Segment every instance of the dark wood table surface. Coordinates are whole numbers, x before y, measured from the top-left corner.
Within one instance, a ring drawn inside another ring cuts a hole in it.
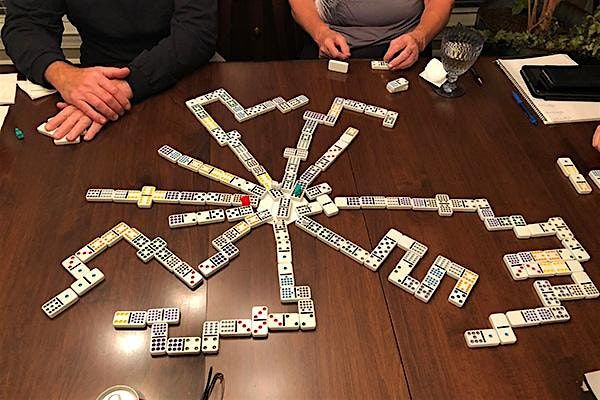
[[[113,311],[168,306],[181,307],[182,323],[170,330],[170,336],[199,336],[204,319],[249,318],[252,305],[268,305],[272,311],[294,310],[296,306],[279,303],[275,246],[271,228],[265,225],[237,243],[242,255],[196,290],[191,291],[154,261],[143,265],[129,244],[122,242],[89,263],[102,269],[107,279],[53,321],[40,310],[42,304],[74,281],[59,262],[122,220],[151,237],[160,235],[185,260],[195,265],[214,252],[209,243],[230,225],[226,223],[172,230],[167,225],[168,214],[191,211],[199,207],[157,204],[147,211],[128,204],[86,203],[84,196],[89,187],[138,188],[145,184],[173,190],[232,191],[159,158],[156,151],[163,143],[245,178],[252,178],[228,148],[219,147],[183,104],[185,100],[223,86],[246,107],[280,95],[287,98],[303,93],[311,99],[308,106],[285,115],[275,111],[239,125],[221,104],[206,107],[224,129],[239,129],[247,146],[276,180],[281,178],[285,164],[283,147],[296,145],[304,109],[326,112],[336,95],[399,111],[400,116],[394,130],[384,129],[379,119],[344,111],[335,128],[319,126],[305,167],[319,158],[349,124],[361,130],[357,140],[317,181],[331,183],[333,196],[365,194],[429,197],[441,192],[460,198],[487,197],[498,215],[522,214],[531,224],[561,215],[593,257],[584,267],[598,285],[600,276],[595,259],[600,256],[600,191],[583,197],[577,194],[555,165],[558,156],[570,156],[582,172],[600,167],[600,155],[590,146],[594,123],[533,127],[511,98],[511,84],[489,58],[476,64],[486,84],[479,88],[468,74],[459,80],[468,93],[460,99],[440,99],[418,75],[425,61],[400,74],[410,80],[410,91],[390,96],[384,85],[399,74],[371,71],[367,61],[352,62],[348,76],[327,72],[325,61],[213,64],[199,71],[164,93],[137,106],[119,122],[108,126],[92,143],[58,147],[34,128],[55,112],[55,96],[31,102],[20,90],[0,134],[0,250],[2,257],[0,272],[0,399],[92,399],[108,386],[123,383],[140,389],[148,399],[199,399],[209,365],[225,374],[225,399],[470,399],[481,398],[580,399],[582,374],[600,368],[600,310],[597,301],[576,301],[566,304],[572,318],[569,323],[516,329],[517,345],[469,350],[462,336],[466,329],[487,328],[489,313],[540,306],[530,280],[513,282],[501,260],[504,253],[558,247],[556,238],[517,240],[512,232],[488,232],[475,214],[459,214],[443,219],[435,213],[404,211],[341,211],[336,217],[315,216],[318,221],[370,251],[392,226],[430,247],[414,274],[420,280],[439,253],[477,272],[481,278],[462,310],[446,302],[454,282],[446,278],[428,305],[387,282],[386,278],[402,253],[397,249],[376,274],[291,226],[296,283],[311,286],[317,314],[316,332],[271,333],[268,340],[222,339],[218,356],[152,358],[148,351],[149,331],[115,331],[111,324]],[[16,141],[14,127],[24,130],[25,141]],[[551,278],[555,284],[569,279]]]

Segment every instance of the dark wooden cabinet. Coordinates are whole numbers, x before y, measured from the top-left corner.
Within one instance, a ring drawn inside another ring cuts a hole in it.
[[[292,59],[297,57],[301,48],[304,33],[292,18],[289,4],[287,0],[220,0],[219,5],[219,37],[218,50],[228,61],[271,60]]]

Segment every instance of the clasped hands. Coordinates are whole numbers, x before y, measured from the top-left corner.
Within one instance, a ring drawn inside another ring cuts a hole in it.
[[[53,137],[59,139],[65,137],[71,142],[83,134],[86,141],[92,140],[109,121],[115,121],[127,111],[131,109],[130,101],[133,96],[131,88],[124,79],[129,76],[129,68],[98,67],[80,68],[58,61],[51,64],[47,69],[45,73],[46,80],[52,84],[60,93],[64,101],[57,104],[59,112],[47,121],[46,130],[50,131],[55,130]]]
[[[383,59],[389,66],[390,70],[397,70],[407,68],[411,66],[418,60],[419,54],[425,46],[424,38],[416,31],[412,31],[401,35],[391,41]],[[319,48],[319,54],[326,57],[344,60],[350,57],[350,49],[344,36],[328,27],[323,27],[315,36],[315,40]]]

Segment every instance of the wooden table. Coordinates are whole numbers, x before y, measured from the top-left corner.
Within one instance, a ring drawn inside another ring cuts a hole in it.
[[[473,350],[466,348],[462,332],[474,328],[487,328],[489,313],[540,306],[530,280],[513,282],[502,262],[503,253],[558,247],[556,238],[517,240],[512,232],[488,232],[475,214],[459,214],[443,219],[435,213],[404,211],[341,211],[337,217],[316,216],[317,221],[370,250],[390,228],[395,228],[429,246],[429,251],[413,275],[420,280],[439,253],[479,273],[480,280],[463,310],[446,302],[454,281],[446,278],[429,304],[423,303],[386,281],[401,253],[398,249],[376,274],[293,227],[291,231],[297,284],[311,285],[319,325],[314,332],[272,333],[267,340],[223,339],[218,356],[150,358],[147,331],[115,331],[111,325],[113,311],[168,306],[181,307],[182,325],[171,329],[170,336],[200,335],[204,319],[249,318],[252,305],[269,305],[272,311],[295,310],[294,305],[279,304],[274,242],[271,228],[265,225],[237,243],[242,255],[193,293],[157,263],[142,264],[129,244],[122,242],[89,263],[103,270],[107,280],[54,320],[46,318],[39,306],[73,282],[59,262],[122,220],[151,237],[162,236],[176,253],[194,265],[213,253],[209,242],[230,225],[226,224],[171,230],[166,223],[168,214],[190,211],[198,207],[159,204],[146,211],[133,205],[85,202],[87,187],[136,188],[149,184],[165,189],[231,191],[159,158],[156,150],[165,143],[245,178],[252,178],[228,148],[220,148],[184,106],[185,100],[223,86],[246,107],[279,95],[289,98],[304,92],[310,99],[309,106],[285,115],[275,111],[239,125],[218,103],[206,108],[225,129],[239,129],[247,146],[275,179],[280,179],[284,168],[283,148],[296,143],[305,109],[326,112],[334,96],[356,99],[398,111],[400,116],[394,130],[384,129],[378,119],[345,111],[335,127],[318,127],[307,162],[314,162],[350,124],[360,130],[359,138],[317,181],[331,183],[334,196],[367,194],[427,197],[443,192],[459,198],[487,197],[498,215],[523,214],[530,223],[561,215],[594,258],[600,256],[600,191],[580,197],[554,165],[558,156],[570,156],[582,172],[600,167],[600,155],[590,146],[593,123],[552,126],[531,126],[510,95],[511,85],[489,58],[477,62],[486,85],[480,89],[468,75],[460,79],[468,95],[451,100],[438,97],[417,75],[424,62],[401,74],[410,80],[410,91],[390,96],[384,85],[397,74],[371,71],[367,62],[353,62],[348,76],[327,72],[325,61],[215,64],[198,71],[168,91],[141,104],[91,143],[55,148],[50,139],[35,133],[35,126],[55,112],[56,96],[32,102],[20,91],[0,136],[0,248],[3,260],[0,272],[0,372],[0,399],[92,399],[107,386],[122,383],[137,387],[150,399],[198,399],[209,365],[225,374],[225,399],[401,399],[482,398],[579,399],[582,373],[600,368],[600,309],[594,300],[569,302],[570,323],[517,329],[517,345]],[[592,278],[600,284],[600,272],[593,261],[583,264]],[[27,134],[24,141],[16,141],[13,128],[19,127]],[[570,280],[551,278],[556,284]]]

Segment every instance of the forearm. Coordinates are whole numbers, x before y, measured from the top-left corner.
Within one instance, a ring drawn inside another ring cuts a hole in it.
[[[314,0],[289,0],[292,11],[292,15],[296,22],[303,27],[303,28],[317,43],[319,38],[320,33],[329,28],[327,24],[322,20],[318,13]]]
[[[216,45],[217,27],[217,0],[175,0],[175,13],[171,20],[171,33],[152,48],[139,54],[128,66],[131,72],[127,80],[133,91],[134,103],[165,89],[176,83],[181,77],[206,63],[214,53]]]
[[[61,18],[64,13],[64,6],[61,0],[8,0],[6,20],[2,29],[2,38],[8,54],[18,69],[32,81],[39,84],[46,84],[44,73],[49,64],[57,60],[64,60],[64,55],[60,45],[62,37],[63,27]]]
[[[411,33],[411,34],[416,40],[419,46],[419,50],[422,51],[428,44],[446,25],[449,19],[454,2],[453,0],[427,0],[425,3],[425,7],[419,23]]]

